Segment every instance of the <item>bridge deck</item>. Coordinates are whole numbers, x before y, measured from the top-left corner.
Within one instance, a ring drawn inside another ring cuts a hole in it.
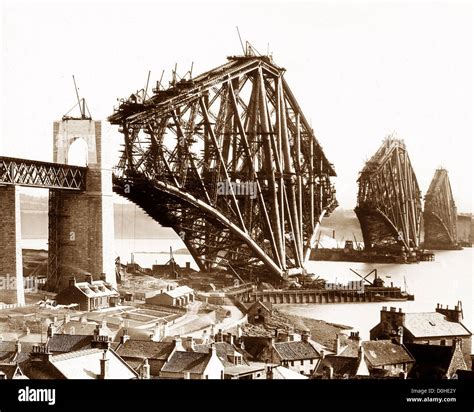
[[[87,167],[74,166],[61,164],[24,159],[7,157],[0,156],[0,185],[17,185],[31,187],[80,191],[85,190]]]

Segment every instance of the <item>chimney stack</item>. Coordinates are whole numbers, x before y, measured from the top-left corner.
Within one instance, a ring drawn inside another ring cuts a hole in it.
[[[304,331],[302,335],[301,336],[301,340],[306,343],[309,341],[310,335],[308,331]]]
[[[120,343],[123,344],[130,339],[130,336],[128,335],[128,331],[127,329],[123,329],[122,336],[120,338]]]
[[[76,282],[76,278],[74,276],[70,278],[69,281],[69,286],[75,286]]]
[[[47,336],[48,338],[52,338],[54,335],[54,329],[53,325],[55,324],[51,323],[50,323],[47,330]]]
[[[90,283],[88,284],[92,284],[93,278],[92,280],[92,275],[90,274],[86,274],[85,277],[85,282]]]
[[[175,351],[179,351],[184,352],[185,350],[185,348],[183,347],[181,338],[178,337],[173,340],[174,345],[174,349]]]
[[[17,354],[20,353],[21,353],[21,342],[18,340],[17,339],[15,346],[15,350]]]
[[[146,357],[142,366],[141,373],[141,379],[150,379],[150,366]]]
[[[102,358],[100,360],[100,373],[98,377],[100,379],[106,379],[108,376],[108,365],[107,350],[104,350]]]

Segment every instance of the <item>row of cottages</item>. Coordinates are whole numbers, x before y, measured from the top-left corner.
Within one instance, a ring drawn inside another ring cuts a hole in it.
[[[414,358],[404,346],[390,340],[368,341],[361,341],[358,332],[351,332],[350,337],[345,339],[343,335],[337,335],[336,338],[334,352],[327,355],[323,352],[321,361],[311,377],[318,379],[343,379],[366,378],[385,378],[387,377],[406,378],[414,363]]]
[[[464,360],[467,368],[470,369],[472,365],[471,352],[472,348],[471,339],[472,334],[462,322],[463,314],[461,304],[460,303],[451,309],[438,304],[435,312],[409,313],[405,313],[401,309],[383,307],[380,313],[380,322],[370,332],[370,340],[391,339],[395,339],[404,344],[412,343],[413,344],[443,346],[451,347],[454,354],[457,345],[462,352]]]
[[[57,294],[56,299],[57,304],[66,305],[73,304],[77,304],[80,311],[91,311],[116,306],[120,301],[120,294],[113,287],[110,283],[106,282],[104,277],[100,280],[93,280],[92,275],[86,275],[86,278],[84,282],[77,282],[75,278],[71,278],[67,287]]]
[[[177,307],[185,307],[191,303],[195,300],[194,294],[194,290],[187,286],[180,286],[173,289],[169,284],[166,289],[163,290],[158,294],[146,299],[146,304]]]

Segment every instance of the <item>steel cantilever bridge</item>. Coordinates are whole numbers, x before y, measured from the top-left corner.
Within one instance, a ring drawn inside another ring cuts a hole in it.
[[[146,92],[137,92],[122,102],[108,120],[118,127],[124,138],[124,151],[113,175],[114,191],[134,202],[162,226],[171,227],[182,239],[201,270],[230,269],[244,275],[270,276],[277,279],[304,272],[304,264],[315,241],[320,220],[337,206],[335,190],[329,178],[336,175],[334,167],[328,160],[283,76],[285,71],[266,56],[245,55],[229,57],[227,63],[191,79],[174,80],[166,90],[158,84],[153,96],[146,98]]]
[[[424,218],[424,246],[428,248],[437,249],[448,249],[457,248],[457,211],[453,197],[449,180],[447,169],[437,169],[425,197]]]
[[[359,189],[357,203],[355,211],[360,222],[366,250],[375,249],[387,249],[395,251],[417,249],[420,241],[420,228],[422,216],[421,194],[415,174],[412,168],[406,147],[402,140],[389,136],[373,156],[366,163],[360,174],[358,181]]]

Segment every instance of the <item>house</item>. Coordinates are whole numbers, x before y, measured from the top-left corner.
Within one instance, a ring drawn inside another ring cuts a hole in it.
[[[163,367],[160,372],[160,378],[167,379],[224,379],[224,365],[217,355],[215,346],[211,346],[208,353],[176,351],[172,354],[168,361]]]
[[[428,344],[408,343],[405,345],[415,359],[415,364],[410,372],[409,377],[417,379],[441,379],[457,377],[459,370],[468,370],[461,347],[462,340],[458,338],[454,346],[426,345]]]
[[[56,295],[56,302],[63,305],[78,304],[81,311],[91,311],[114,306],[120,302],[120,295],[112,286],[112,285],[104,280],[92,281],[92,275],[87,275],[85,282],[76,282],[75,278],[71,279],[68,286]]]
[[[272,304],[268,302],[256,301],[248,307],[247,311],[248,321],[251,324],[265,324],[271,316],[273,312],[272,309]]]
[[[414,359],[404,345],[388,340],[381,340],[377,341],[367,341],[361,342],[361,347],[371,376],[392,377],[400,377],[405,378],[414,364]]]
[[[139,375],[130,367],[111,349],[105,349],[95,348],[87,349],[54,355],[49,351],[47,346],[42,346],[38,345],[34,347],[29,359],[22,366],[23,371],[28,378],[33,379],[136,379]]]
[[[10,363],[0,363],[0,380],[9,379],[29,379],[24,374],[18,364]]]
[[[393,306],[388,310],[384,306],[381,311],[380,323],[370,330],[370,339],[372,340],[396,338],[403,343],[415,343],[444,346],[454,346],[459,338],[461,339],[461,349],[463,353],[466,364],[470,369],[471,363],[471,332],[462,324],[462,310],[460,304],[456,305],[454,309],[444,308],[442,305],[438,304],[435,312],[413,313],[404,313],[401,308],[397,311]]]
[[[0,363],[9,363],[20,364],[27,359],[35,344],[33,344],[26,342],[22,342],[20,340],[14,341],[0,341]]]
[[[186,307],[190,303],[194,302],[194,290],[187,286],[180,286],[174,289],[173,290],[169,284],[166,289],[167,290],[162,290],[162,292],[145,300],[147,304],[167,306],[178,307]]]
[[[298,373],[305,375],[311,375],[321,359],[321,356],[317,349],[321,350],[322,346],[313,341],[310,340],[308,333],[304,333],[301,337],[301,341],[291,340],[276,343],[274,338],[272,338],[270,346],[263,349],[259,356],[259,360],[266,362],[284,366]]]
[[[312,377],[326,379],[340,379],[369,377],[401,377],[405,378],[413,365],[414,360],[406,347],[395,341],[390,340],[368,341],[361,341],[358,332],[351,332],[349,338],[345,341],[345,345],[341,344],[340,336],[336,335],[335,353],[325,356],[315,372]]]
[[[114,350],[126,363],[143,377],[148,374],[150,378],[157,378],[161,370],[172,354],[176,350],[183,350],[179,339],[172,342],[157,342],[150,340],[131,339],[128,335],[124,334],[121,338],[120,342],[116,344]],[[142,370],[145,365],[145,371]]]

